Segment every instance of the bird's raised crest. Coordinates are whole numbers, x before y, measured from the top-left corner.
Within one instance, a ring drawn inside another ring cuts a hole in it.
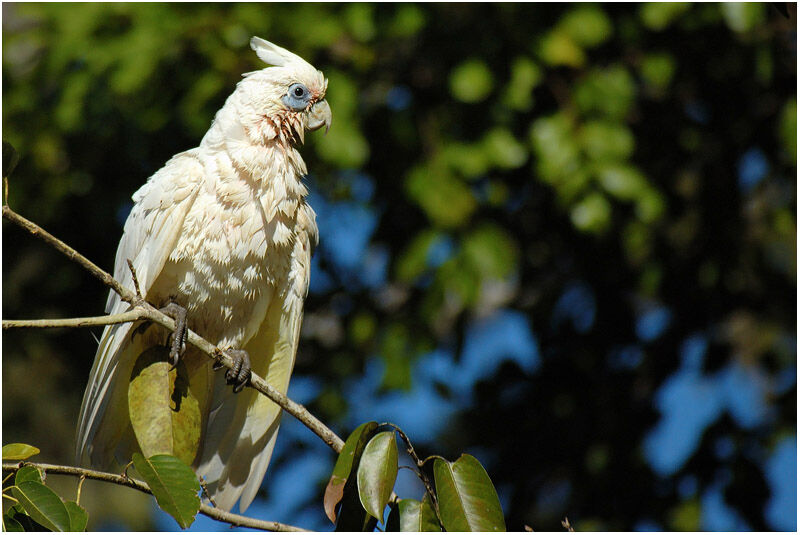
[[[281,67],[294,62],[307,63],[302,58],[287,50],[261,38],[255,36],[250,39],[250,46],[257,54],[261,60],[268,64]]]

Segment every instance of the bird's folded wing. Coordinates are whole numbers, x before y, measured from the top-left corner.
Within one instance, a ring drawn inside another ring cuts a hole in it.
[[[133,196],[134,206],[126,222],[123,235],[116,254],[114,276],[124,287],[134,290],[133,278],[128,263],[129,259],[135,269],[140,289],[145,298],[172,251],[180,235],[184,220],[203,182],[203,166],[192,150],[175,156],[142,187]],[[77,459],[81,462],[103,419],[104,413],[113,395],[120,370],[129,368],[126,361],[122,367],[119,361],[137,357],[126,350],[131,341],[130,332],[134,324],[107,325],[102,335],[82,404],[77,437]],[[107,314],[115,314],[124,311],[130,306],[111,290],[106,307]]]

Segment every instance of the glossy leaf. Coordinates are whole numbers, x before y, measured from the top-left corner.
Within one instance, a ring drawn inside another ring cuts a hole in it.
[[[447,462],[437,458],[434,463],[434,477],[441,519],[446,531],[505,531],[505,523],[499,499],[490,478],[478,460],[471,455],[463,454],[456,462]]]
[[[55,492],[40,482],[28,480],[12,487],[12,494],[20,503],[28,515],[35,521],[51,531],[70,531],[70,516],[63,502]]]
[[[88,523],[88,513],[79,505],[73,501],[64,502],[70,518],[70,531],[75,532],[85,531]]]
[[[352,432],[348,437],[343,448],[338,457],[324,495],[324,509],[328,518],[335,524],[337,519],[336,507],[342,499],[345,485],[352,471],[354,460],[359,459],[367,442],[378,426],[377,422],[372,421],[363,423]]]
[[[385,431],[374,436],[366,445],[358,465],[357,480],[360,500],[365,510],[379,520],[383,519],[384,508],[388,502],[392,492],[398,471],[398,453],[395,435],[394,431]]]
[[[413,499],[404,499],[399,501],[397,509],[399,520],[399,531],[408,532],[440,532],[441,529],[429,496],[426,492],[425,498],[421,502]]]
[[[193,522],[200,505],[199,493],[200,486],[196,476],[190,467],[175,457],[167,455],[156,455],[146,459],[140,453],[133,453],[133,460],[134,466],[150,488],[160,507],[174,518],[183,529],[188,528]]]
[[[39,453],[41,451],[36,447],[21,443],[13,443],[2,446],[2,459],[5,461],[24,460]]]
[[[19,519],[14,515],[9,512],[3,515],[3,531],[10,532],[24,532],[25,529]],[[21,515],[24,513],[18,513]]]
[[[9,508],[3,516],[4,527],[5,531],[25,531],[29,532],[40,531],[45,531],[48,529],[36,522],[32,518],[26,514],[21,504],[15,504]]]
[[[14,482],[16,486],[25,481],[34,481],[39,483],[43,483],[42,473],[36,468],[32,466],[23,466],[16,473]]]
[[[128,390],[128,407],[132,426],[141,450],[145,457],[161,454],[173,455],[190,465],[193,461],[199,445],[201,424],[199,404],[189,387],[188,373],[185,364],[181,360],[173,370],[168,358],[168,348],[157,346],[146,351],[139,356],[132,372]]]

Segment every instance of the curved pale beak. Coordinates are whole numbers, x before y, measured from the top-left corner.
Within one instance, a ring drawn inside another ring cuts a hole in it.
[[[322,100],[315,103],[308,112],[308,121],[307,125],[308,129],[313,131],[325,126],[326,130],[325,129],[326,135],[330,128],[332,117],[330,108],[326,100]]]

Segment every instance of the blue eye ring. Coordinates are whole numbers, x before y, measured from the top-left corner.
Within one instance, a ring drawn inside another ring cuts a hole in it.
[[[311,99],[310,93],[304,84],[299,83],[291,84],[288,89],[287,94],[282,97],[282,102],[289,108],[295,111],[301,111],[307,107]]]

